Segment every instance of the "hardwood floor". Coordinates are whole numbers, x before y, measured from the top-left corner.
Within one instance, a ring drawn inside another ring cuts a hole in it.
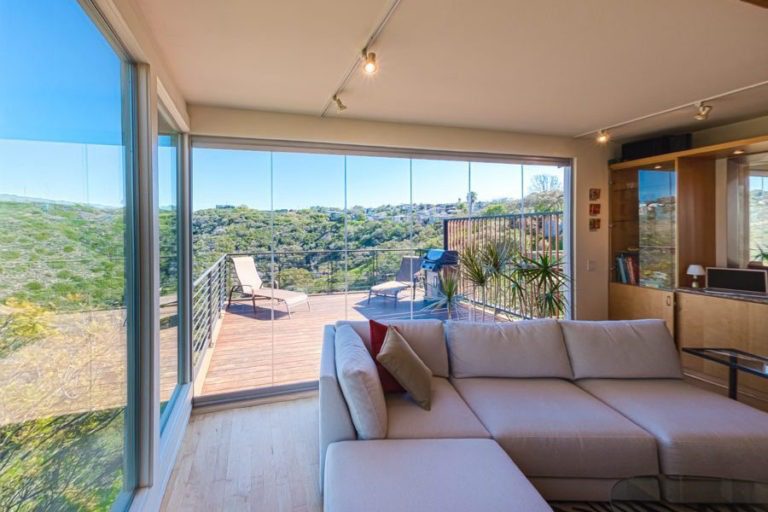
[[[160,510],[167,512],[196,511],[322,512],[322,498],[319,491],[318,401],[317,396],[216,412],[194,415],[191,419]]]

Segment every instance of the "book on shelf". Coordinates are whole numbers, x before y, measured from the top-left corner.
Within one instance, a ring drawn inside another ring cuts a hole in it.
[[[616,258],[616,273],[617,281],[624,284],[630,284],[635,285],[639,284],[639,267],[637,254],[625,253],[620,253]]]

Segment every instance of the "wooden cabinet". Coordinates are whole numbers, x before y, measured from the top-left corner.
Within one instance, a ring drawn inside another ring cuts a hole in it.
[[[609,311],[610,319],[615,320],[657,318],[665,321],[670,333],[674,334],[675,324],[675,295],[672,291],[615,283],[610,283],[610,303]]]
[[[692,292],[676,292],[676,323],[677,343],[679,347],[701,347],[734,348],[761,355],[768,355],[768,303],[761,303],[729,298],[725,298]],[[710,382],[723,389],[727,382],[727,370],[724,366],[687,354],[682,353],[681,358],[686,374],[706,382]],[[768,409],[768,380],[741,372],[739,376],[740,399],[763,409]]]

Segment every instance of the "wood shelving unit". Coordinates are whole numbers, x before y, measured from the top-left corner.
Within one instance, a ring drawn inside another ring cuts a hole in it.
[[[716,180],[716,160],[739,154],[748,154],[768,151],[768,135],[766,135],[635,160],[610,164],[611,175],[609,194],[609,219],[611,275],[610,316],[615,319],[654,317],[667,319],[668,326],[673,330],[674,306],[674,288],[690,286],[690,278],[685,274],[689,264],[716,265],[716,209],[715,202]],[[660,289],[618,282],[615,268],[617,255],[642,250],[641,233],[642,227],[638,175],[640,170],[659,170],[673,172],[675,176],[674,251],[674,273],[667,287]]]

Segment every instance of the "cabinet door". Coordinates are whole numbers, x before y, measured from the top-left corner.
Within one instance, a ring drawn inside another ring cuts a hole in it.
[[[618,283],[610,283],[610,292],[609,315],[611,320],[622,320],[656,318],[665,320],[668,329],[674,336],[674,292],[667,290],[649,288]]]

